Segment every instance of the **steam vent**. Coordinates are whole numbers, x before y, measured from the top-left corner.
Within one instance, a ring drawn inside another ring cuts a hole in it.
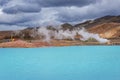
[[[59,46],[70,46],[93,45],[120,45],[120,16],[106,16],[92,20],[85,21],[85,22],[73,25],[69,24],[70,23],[65,23],[58,26],[54,26],[48,25],[49,26],[32,27],[28,27],[24,29],[20,30],[14,30],[0,31],[0,47],[35,47],[42,47]]]

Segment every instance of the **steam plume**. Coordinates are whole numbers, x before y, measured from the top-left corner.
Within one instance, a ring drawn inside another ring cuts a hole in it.
[[[57,39],[61,40],[64,39],[68,39],[75,40],[75,35],[76,37],[77,33],[83,37],[79,39],[83,41],[85,41],[89,39],[90,38],[92,38],[96,40],[101,43],[105,43],[109,41],[108,40],[103,38],[102,38],[97,34],[90,33],[85,30],[85,28],[80,29],[76,29],[69,31],[71,30],[60,30],[62,29],[54,30],[50,30],[44,27],[40,27],[42,28],[39,28],[38,32],[40,36],[43,36],[43,40],[48,42],[52,39]]]

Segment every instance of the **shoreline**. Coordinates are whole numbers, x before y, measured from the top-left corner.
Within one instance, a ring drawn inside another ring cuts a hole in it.
[[[76,40],[71,41],[73,40],[53,40],[50,42],[44,42],[40,40],[30,40],[32,41],[24,40],[15,40],[17,41],[13,41],[0,43],[0,48],[34,48],[49,47],[62,47],[67,46],[65,47],[70,46],[119,46],[120,44],[120,42],[117,42],[113,41],[115,42],[109,41],[111,42],[102,44],[98,42],[84,42]]]

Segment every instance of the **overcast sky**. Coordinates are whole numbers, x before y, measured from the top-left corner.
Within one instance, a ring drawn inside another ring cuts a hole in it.
[[[0,30],[5,30],[14,29],[12,30],[18,29],[22,29],[26,27],[41,26],[51,25],[55,25],[68,22],[71,23],[75,23],[83,21],[90,19],[92,19],[103,16],[108,15],[120,15],[120,0],[0,0]]]

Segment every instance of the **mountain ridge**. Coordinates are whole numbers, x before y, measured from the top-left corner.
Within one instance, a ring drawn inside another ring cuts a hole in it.
[[[62,24],[59,28],[52,26],[45,27],[49,30],[57,31],[58,33],[58,30],[63,30],[63,31],[67,30],[71,30],[70,31],[84,27],[88,32],[96,34],[99,34],[100,37],[105,38],[120,38],[120,15],[116,16],[112,16],[109,15],[102,17],[92,20],[85,21],[85,22],[74,25],[72,25],[68,23],[66,23]],[[40,27],[30,27],[29,29],[29,27],[23,30],[20,30],[19,33],[15,33],[18,31],[0,31],[0,40],[5,39],[9,39],[11,38],[11,34],[16,35],[13,37],[17,38],[24,39],[22,38],[27,39],[37,39],[41,38],[39,39],[43,38],[41,37],[37,34],[37,32]],[[34,33],[36,35],[30,35]]]

